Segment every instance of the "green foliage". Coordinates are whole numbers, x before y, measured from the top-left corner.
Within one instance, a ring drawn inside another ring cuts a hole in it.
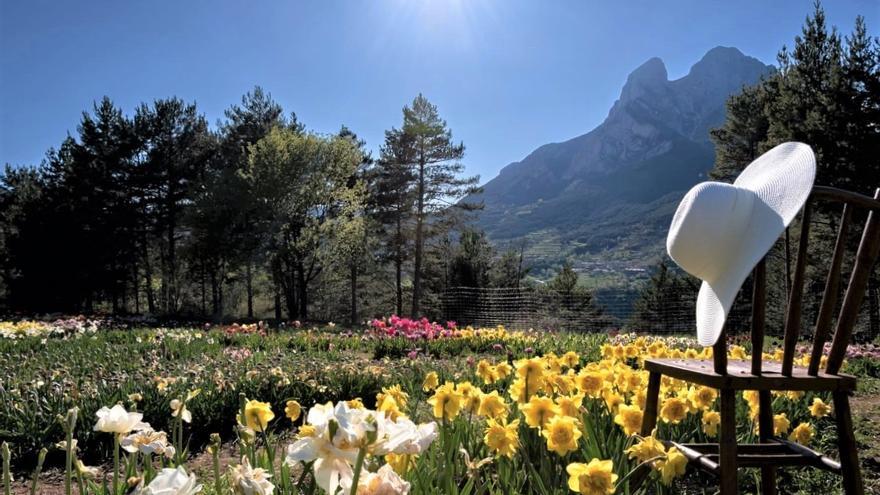
[[[653,333],[683,333],[692,331],[696,324],[692,319],[695,312],[696,293],[698,289],[696,282],[693,278],[670,268],[665,261],[661,261],[657,266],[649,281],[644,284],[634,305],[634,312],[629,323],[628,327],[638,331]],[[685,317],[690,316],[691,320]]]

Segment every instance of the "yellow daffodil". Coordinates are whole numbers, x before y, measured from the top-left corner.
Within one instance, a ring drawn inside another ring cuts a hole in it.
[[[508,411],[508,407],[503,398],[499,395],[497,391],[493,391],[488,394],[483,394],[480,403],[477,414],[484,417],[494,418],[496,419],[507,415]]]
[[[790,427],[790,422],[787,417],[785,413],[775,414],[773,419],[774,435],[780,436],[781,435],[785,435],[788,431]]]
[[[495,455],[511,458],[519,447],[519,439],[518,434],[519,420],[515,420],[510,423],[503,419],[498,421],[490,417],[486,423],[486,427],[484,437],[484,442]]]
[[[517,375],[525,380],[529,382],[538,382],[544,377],[545,365],[544,361],[539,358],[532,358],[530,359],[521,359],[515,363]]]
[[[456,391],[462,398],[462,408],[469,413],[476,413],[480,407],[481,399],[483,394],[481,389],[468,382],[463,382],[456,385]]]
[[[664,400],[660,412],[661,419],[666,423],[677,424],[685,418],[688,412],[688,406],[685,401],[677,397],[671,397]]]
[[[553,400],[548,397],[539,396],[535,396],[526,404],[519,408],[524,415],[526,420],[526,424],[533,428],[543,428],[551,418],[559,414],[560,410]]]
[[[478,362],[476,372],[477,376],[482,380],[484,384],[490,384],[494,383],[498,379],[495,368],[489,362],[483,359]]]
[[[604,377],[601,373],[594,371],[588,371],[582,370],[577,376],[576,381],[576,385],[581,392],[591,397],[599,397],[604,386]]]
[[[609,389],[605,389],[603,393],[603,397],[607,407],[609,411],[612,415],[615,415],[620,405],[624,403],[624,399],[623,396]]]
[[[713,437],[717,436],[718,431],[718,427],[720,423],[720,412],[709,410],[710,411],[703,411],[701,420],[703,432],[707,435]]]
[[[662,442],[658,440],[653,436],[643,438],[638,442],[625,451],[630,459],[634,459],[641,463],[666,454],[666,449]]]
[[[392,397],[400,409],[405,409],[408,403],[409,395],[403,391],[400,385],[395,385],[388,387],[383,387],[381,392],[377,394],[376,399],[377,403],[380,403],[384,401],[385,397]]]
[[[239,417],[239,422],[252,429],[258,431],[264,431],[268,424],[275,416],[271,409],[271,405],[266,402],[262,402],[255,400],[248,400],[245,405],[245,417],[243,422]]]
[[[297,433],[297,438],[301,438],[312,437],[315,433],[315,427],[311,425],[305,424],[300,427]]]
[[[297,401],[293,400],[287,400],[285,407],[285,414],[290,420],[294,422],[300,417],[301,413],[301,405]]]
[[[618,409],[618,413],[614,418],[614,422],[622,427],[626,435],[632,435],[638,432],[641,427],[643,415],[643,411],[637,405],[631,405],[621,404]]]
[[[831,410],[831,406],[822,401],[822,399],[816,396],[813,400],[812,405],[810,405],[809,409],[812,416],[818,418],[822,418],[830,414]]]
[[[582,434],[579,428],[577,420],[571,417],[565,416],[555,416],[547,422],[546,426],[541,433],[547,439],[547,448],[561,456],[577,449],[577,443]]]
[[[812,426],[808,423],[801,423],[793,429],[789,436],[789,440],[805,445],[808,445],[814,434],[814,430]]]
[[[455,385],[451,382],[447,382],[435,390],[434,395],[426,401],[433,406],[433,413],[436,418],[446,420],[452,420],[456,418],[461,408],[462,397],[455,389]]]
[[[671,447],[668,451],[665,458],[657,462],[657,467],[661,474],[661,480],[663,484],[669,486],[675,478],[682,476],[685,471],[688,460],[676,447]]]
[[[556,398],[556,402],[560,410],[560,414],[576,418],[580,416],[580,409],[584,396],[580,393],[575,395],[561,395]]]
[[[415,460],[418,456],[417,455],[389,453],[385,455],[385,462],[398,474],[402,476],[406,475],[410,467],[414,464]]]
[[[693,388],[689,391],[688,397],[691,407],[695,410],[706,410],[712,407],[713,404],[717,397],[717,390],[710,387],[701,386]]]
[[[569,476],[568,485],[569,489],[582,495],[610,495],[614,493],[618,476],[613,473],[613,462],[610,460],[601,460],[593,458],[588,464],[580,463],[572,463],[567,466],[566,471]]]
[[[512,368],[510,364],[506,362],[502,362],[495,365],[495,371],[499,379],[505,378],[511,374]]]
[[[384,395],[379,403],[377,401],[376,410],[385,414],[390,420],[395,421],[403,415],[394,397],[390,395]]]
[[[439,384],[438,377],[437,373],[432,371],[426,374],[423,383],[422,387],[423,391],[428,392],[433,391]]]
[[[580,363],[580,358],[576,352],[572,351],[568,351],[561,357],[561,361],[563,365],[569,368],[574,368]]]

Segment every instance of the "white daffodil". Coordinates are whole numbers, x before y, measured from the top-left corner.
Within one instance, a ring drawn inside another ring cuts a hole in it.
[[[99,469],[96,467],[91,467],[86,465],[78,458],[75,463],[75,468],[78,474],[85,479],[95,480],[99,475]]]
[[[127,412],[123,406],[117,404],[111,408],[103,407],[96,412],[98,420],[94,428],[95,431],[114,433],[118,435],[124,435],[137,430],[150,429],[149,424],[141,421],[143,417],[142,413],[131,412]]]
[[[145,487],[138,488],[135,492],[138,495],[192,495],[202,491],[202,485],[198,484],[194,474],[187,474],[183,467],[169,468],[162,469],[158,475]]]
[[[408,495],[410,488],[410,484],[402,479],[392,468],[389,464],[384,464],[376,473],[364,472],[360,476],[356,493],[359,495]],[[348,480],[343,486],[344,492],[349,492],[351,487],[351,480]]]
[[[363,439],[358,437],[361,416],[354,414],[343,401],[335,407],[330,403],[312,407],[307,416],[307,422],[315,430],[312,435],[301,438],[288,446],[285,461],[288,465],[295,465],[301,462],[314,462],[313,466],[316,483],[328,493],[336,493],[341,481],[350,480],[353,475],[352,465],[356,460]]]
[[[389,453],[415,455],[422,453],[438,436],[437,424],[433,422],[417,425],[405,417],[399,417],[395,422],[384,417],[378,423],[378,433],[376,443],[370,447],[370,452],[375,455],[385,455]]]
[[[262,468],[252,468],[247,457],[243,457],[240,465],[230,468],[229,473],[230,486],[237,495],[273,495],[274,491],[274,486],[268,479],[272,477]]]
[[[176,418],[179,417],[185,422],[190,424],[192,421],[192,417],[191,413],[186,406],[185,402],[181,401],[177,399],[173,399],[170,403],[170,407],[172,411],[172,416]]]
[[[378,416],[384,416],[370,410],[350,408],[346,401],[340,401],[334,409],[332,417],[330,421],[335,421],[337,427],[332,440],[334,444],[341,448],[345,448],[349,446],[361,447],[369,443],[369,434],[377,431],[378,427]],[[375,440],[375,436],[371,437]]]
[[[172,457],[175,451],[174,447],[168,443],[166,432],[156,432],[150,429],[146,429],[141,431],[133,433],[122,439],[120,443],[121,447],[128,452],[132,453],[140,451],[142,453],[148,455],[154,454],[168,457]]]
[[[345,449],[336,448],[329,440],[329,432],[325,431],[319,435],[316,430],[316,435],[302,438],[288,446],[285,463],[292,466],[302,462],[314,462],[313,466],[316,483],[328,493],[335,493],[342,480],[350,480],[353,475],[352,465],[356,460],[358,453],[358,449],[352,447]]]

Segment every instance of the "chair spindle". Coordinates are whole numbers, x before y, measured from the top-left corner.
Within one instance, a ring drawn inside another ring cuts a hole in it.
[[[751,373],[757,376],[762,374],[763,341],[764,343],[765,322],[766,296],[766,266],[765,261],[763,258],[756,267],[753,273],[753,293],[752,302],[751,325],[752,357]]]
[[[856,256],[850,279],[838,319],[826,368],[826,374],[837,374],[841,368],[854,325],[858,317],[859,307],[865,293],[865,289],[880,248],[880,220],[877,211],[872,210],[869,214]],[[874,199],[880,199],[880,189],[876,189]]]
[[[817,376],[825,342],[831,327],[833,313],[838,299],[840,275],[843,257],[846,250],[846,240],[852,215],[852,207],[847,202],[844,206],[830,267],[815,327],[813,345],[808,370],[809,376]]]
[[[788,308],[785,319],[783,358],[781,374],[785,376],[791,376],[793,367],[794,354],[800,328],[803,291],[811,215],[811,204],[809,200],[805,205],[802,213],[801,228],[795,272],[790,294]]]

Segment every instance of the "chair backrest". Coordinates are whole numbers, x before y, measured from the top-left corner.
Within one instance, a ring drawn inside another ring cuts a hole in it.
[[[791,376],[800,331],[811,216],[816,202],[835,202],[843,205],[835,244],[816,321],[808,375],[817,376],[822,355],[832,324],[833,314],[838,302],[841,272],[854,211],[858,209],[869,211],[854,258],[852,270],[837,319],[825,372],[837,375],[843,362],[869,278],[880,251],[880,188],[872,198],[861,194],[824,186],[815,186],[801,213],[801,228],[794,271],[785,315],[781,374]],[[751,324],[752,354],[751,371],[754,376],[762,373],[762,352],[765,328],[766,300],[766,265],[763,259],[753,271],[753,291]],[[714,368],[716,373],[723,374],[727,372],[727,348],[723,334],[714,348]]]

